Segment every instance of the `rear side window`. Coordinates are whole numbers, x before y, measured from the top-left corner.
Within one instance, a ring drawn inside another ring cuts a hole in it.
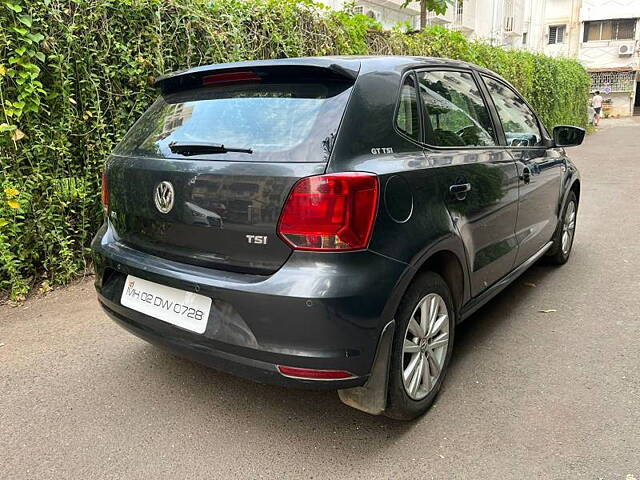
[[[300,162],[327,161],[351,88],[351,84],[336,82],[321,83],[260,83],[226,86],[206,87],[167,95],[159,98],[139,120],[116,149],[116,155],[164,158],[187,158],[171,152],[169,146],[172,142],[185,143],[208,143],[221,144],[225,147],[251,149],[253,154],[224,153],[201,155],[214,159],[256,161]]]
[[[483,77],[498,112],[505,134],[507,145],[517,147],[527,147],[543,145],[543,138],[537,120],[534,114],[523,99],[510,88],[501,82],[488,77]]]
[[[398,129],[417,141],[420,141],[420,125],[417,98],[417,91],[413,75],[409,75],[405,80],[401,90],[399,106],[396,117],[396,124]]]
[[[449,71],[426,71],[418,73],[419,90],[422,103],[426,137],[426,143],[435,146],[446,147],[463,146],[491,146],[496,144],[491,118],[477,85],[471,74],[463,72]]]

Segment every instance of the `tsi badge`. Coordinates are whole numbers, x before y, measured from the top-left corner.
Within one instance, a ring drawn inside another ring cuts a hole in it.
[[[253,244],[266,245],[267,243],[268,237],[266,236],[252,235],[246,235],[247,241],[249,244]]]

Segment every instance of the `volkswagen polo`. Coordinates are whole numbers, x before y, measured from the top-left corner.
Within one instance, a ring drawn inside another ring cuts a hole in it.
[[[580,192],[579,174],[564,149],[582,143],[583,129],[557,125],[550,134],[526,100],[501,76],[471,64],[443,59],[403,57],[325,57],[244,62],[199,67],[160,78],[158,99],[135,124],[107,160],[103,181],[105,221],[92,243],[98,300],[110,317],[133,334],[211,367],[257,381],[287,386],[337,390],[343,402],[367,412],[411,420],[428,409],[442,385],[451,356],[456,324],[468,317],[543,256],[553,264],[565,264],[572,250]]]

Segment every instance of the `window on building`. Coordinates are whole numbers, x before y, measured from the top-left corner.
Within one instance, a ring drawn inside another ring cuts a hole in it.
[[[526,32],[525,31],[522,35],[522,44],[525,45],[527,44],[527,39],[528,33]]]
[[[503,8],[504,10],[504,28],[505,32],[513,32],[514,30],[517,7],[513,0],[505,0]]]
[[[549,27],[548,43],[549,45],[556,44],[560,44],[564,43],[566,30],[566,25],[557,25]]]
[[[423,107],[423,122],[427,144],[444,147],[482,146],[495,145],[493,127],[489,113],[479,89],[472,75],[468,73],[453,71],[427,71],[418,73],[419,91]]]
[[[636,71],[603,71],[599,72],[590,72],[592,82],[591,87],[592,91],[598,90],[602,92],[609,88],[612,93],[621,92],[631,92],[635,89],[636,79]]]
[[[356,14],[364,14],[364,7],[361,5],[355,5],[353,8],[353,13]]]
[[[417,98],[417,92],[414,77],[415,76],[411,75],[406,78],[401,90],[400,99],[396,117],[396,124],[398,128],[409,136],[416,140],[420,141],[420,127]]]
[[[620,19],[616,20],[596,21],[585,22],[583,42],[607,40],[633,40],[635,37],[635,30],[637,19]]]

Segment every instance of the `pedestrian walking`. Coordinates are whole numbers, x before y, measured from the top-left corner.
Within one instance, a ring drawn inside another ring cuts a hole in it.
[[[602,107],[603,101],[603,97],[601,96],[599,91],[595,91],[595,95],[592,97],[591,104],[594,109],[595,113],[594,118],[594,127],[598,127],[601,114]]]

